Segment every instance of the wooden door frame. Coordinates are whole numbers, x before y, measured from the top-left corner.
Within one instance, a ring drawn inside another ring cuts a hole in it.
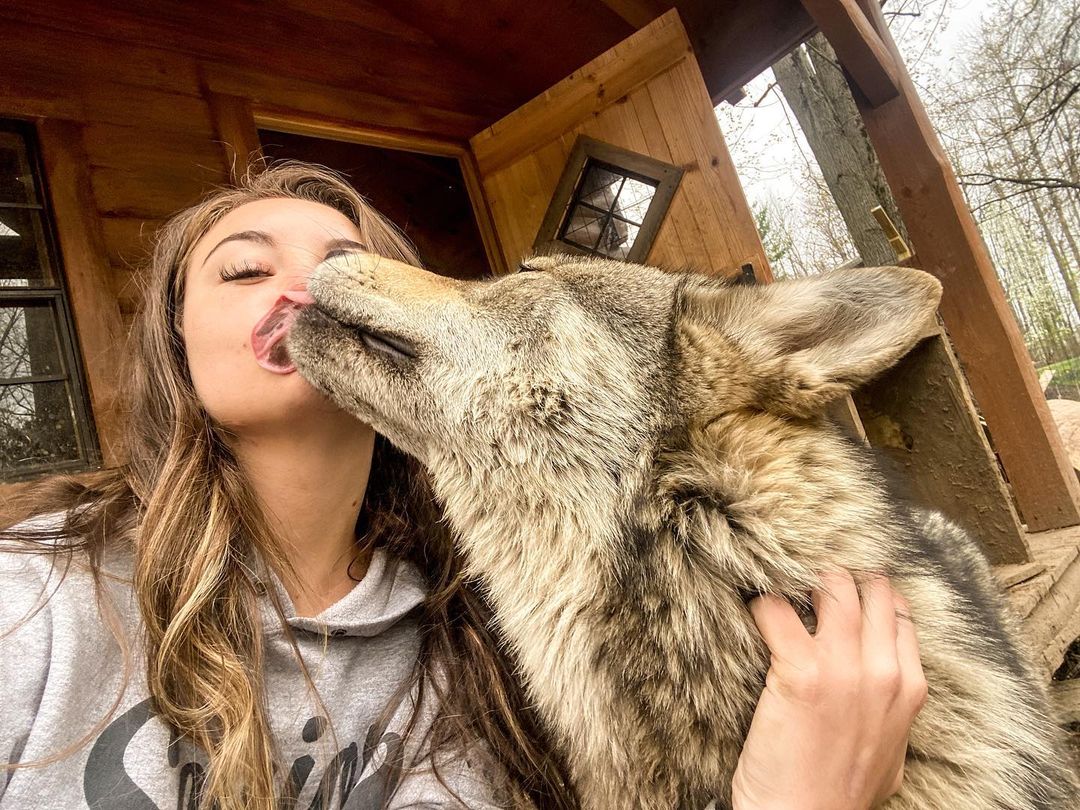
[[[481,188],[476,161],[466,142],[425,135],[413,132],[358,124],[315,113],[255,103],[246,98],[207,90],[205,94],[234,179],[248,170],[250,165],[263,157],[257,130],[266,129],[291,134],[457,159],[486,256],[493,274],[500,275],[508,272],[491,214]]]

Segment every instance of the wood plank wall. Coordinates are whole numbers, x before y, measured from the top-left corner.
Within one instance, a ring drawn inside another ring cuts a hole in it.
[[[508,265],[512,267],[529,252],[575,140],[581,134],[682,167],[685,173],[647,258],[650,263],[673,267],[689,266],[701,272],[731,275],[750,262],[763,282],[772,278],[753,218],[722,135],[687,35],[675,11],[667,13],[472,139],[480,174]]]
[[[447,106],[480,88],[479,79],[444,59],[433,62],[429,53],[411,70],[418,75],[368,77],[363,91],[335,86],[356,76],[346,74],[320,84],[318,60],[303,52],[299,31],[296,46],[259,49],[250,32],[240,37],[194,25],[202,12],[193,5],[183,15],[157,16],[122,1],[107,9],[63,0],[54,4],[0,5],[4,44],[0,51],[0,116],[59,118],[79,123],[111,275],[108,282],[120,301],[121,312],[128,317],[138,294],[130,279],[145,254],[148,237],[162,220],[228,178],[227,153],[219,138],[209,96],[213,93],[239,95],[265,107],[347,119],[351,122],[464,140],[491,119],[485,109]],[[423,34],[364,4],[352,13],[366,17],[350,21],[371,31],[363,50],[387,57],[430,47]],[[323,39],[336,27],[329,17],[326,26],[310,34]],[[356,49],[356,41],[332,44],[338,53]],[[367,65],[353,67],[351,73],[366,77]],[[439,75],[442,89],[432,90],[432,75]],[[296,71],[305,58],[307,69]]]
[[[439,50],[427,36],[371,3],[337,4],[331,12],[314,8],[266,8],[245,18],[240,0],[225,0],[213,5],[118,1],[105,6],[60,0],[54,3],[0,3],[0,117],[23,118],[37,123],[44,154],[79,155],[77,161],[52,161],[66,176],[46,179],[52,190],[55,217],[95,416],[107,463],[116,461],[112,450],[121,420],[116,412],[119,354],[139,296],[139,274],[157,227],[170,215],[194,202],[214,186],[227,182],[234,155],[223,142],[237,124],[223,119],[218,101],[235,97],[285,118],[293,114],[466,143],[466,139],[513,105],[506,92],[490,91],[484,78]],[[312,41],[324,44],[317,58],[310,48]],[[92,246],[92,255],[68,245]]]

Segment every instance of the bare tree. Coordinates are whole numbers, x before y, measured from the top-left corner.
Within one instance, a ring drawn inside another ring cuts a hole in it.
[[[821,169],[821,173],[861,259],[867,265],[885,265],[895,263],[896,255],[870,210],[880,205],[903,233],[900,215],[834,52],[823,36],[819,34],[773,65],[773,72],[786,101],[793,111]]]

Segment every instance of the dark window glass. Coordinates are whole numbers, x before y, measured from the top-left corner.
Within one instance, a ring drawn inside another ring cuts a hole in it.
[[[99,460],[66,294],[60,279],[51,223],[42,188],[42,176],[32,127],[20,122],[0,120],[0,480],[12,481],[58,470],[74,470],[95,466]]]
[[[0,202],[0,286],[39,286],[52,282],[42,212],[36,209],[5,207]]]
[[[0,385],[0,472],[6,477],[31,470],[52,467],[65,462],[77,462],[82,456],[70,393],[66,381],[36,383],[16,383]]]

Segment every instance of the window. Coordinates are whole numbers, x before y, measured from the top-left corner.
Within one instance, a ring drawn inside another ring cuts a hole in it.
[[[48,472],[78,470],[97,463],[99,457],[74,344],[72,323],[58,265],[54,239],[44,196],[33,128],[21,122],[0,120],[0,480],[13,481]]]
[[[559,251],[596,255],[627,261],[644,261],[682,176],[682,169],[584,136],[578,137],[533,246],[538,252],[549,253]]]

